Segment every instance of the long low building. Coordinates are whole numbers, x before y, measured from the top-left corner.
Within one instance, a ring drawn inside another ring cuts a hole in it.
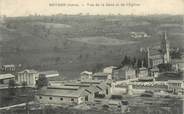
[[[48,78],[56,77],[60,76],[58,71],[41,71],[43,72],[39,72],[39,76],[44,76]]]
[[[88,91],[84,89],[82,89],[78,87],[71,87],[65,86],[61,86],[59,87],[50,87],[46,89],[43,89],[39,90],[39,91],[36,95],[36,97],[35,95],[37,101],[43,104],[79,104],[87,102],[90,102],[91,99],[90,98],[91,93]]]

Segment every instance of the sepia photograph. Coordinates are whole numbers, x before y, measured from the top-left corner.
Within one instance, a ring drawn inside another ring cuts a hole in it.
[[[0,0],[0,114],[184,114],[184,0],[28,0]]]

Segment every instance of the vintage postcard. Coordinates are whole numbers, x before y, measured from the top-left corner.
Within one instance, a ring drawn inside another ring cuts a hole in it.
[[[184,114],[184,0],[0,0],[0,114]]]

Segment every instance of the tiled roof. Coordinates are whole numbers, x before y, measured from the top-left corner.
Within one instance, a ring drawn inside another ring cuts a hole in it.
[[[72,90],[58,89],[44,89],[46,90],[43,89],[39,91],[38,94],[39,95],[51,96],[66,97],[79,97],[87,94],[85,90],[84,89]]]

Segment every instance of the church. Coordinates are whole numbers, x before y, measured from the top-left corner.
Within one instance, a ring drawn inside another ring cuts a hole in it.
[[[170,46],[167,36],[166,32],[165,32],[161,41],[161,43],[152,47],[147,48],[147,56],[148,64],[148,68],[154,68],[160,64],[163,64],[170,63],[170,54],[169,49],[170,51]]]

